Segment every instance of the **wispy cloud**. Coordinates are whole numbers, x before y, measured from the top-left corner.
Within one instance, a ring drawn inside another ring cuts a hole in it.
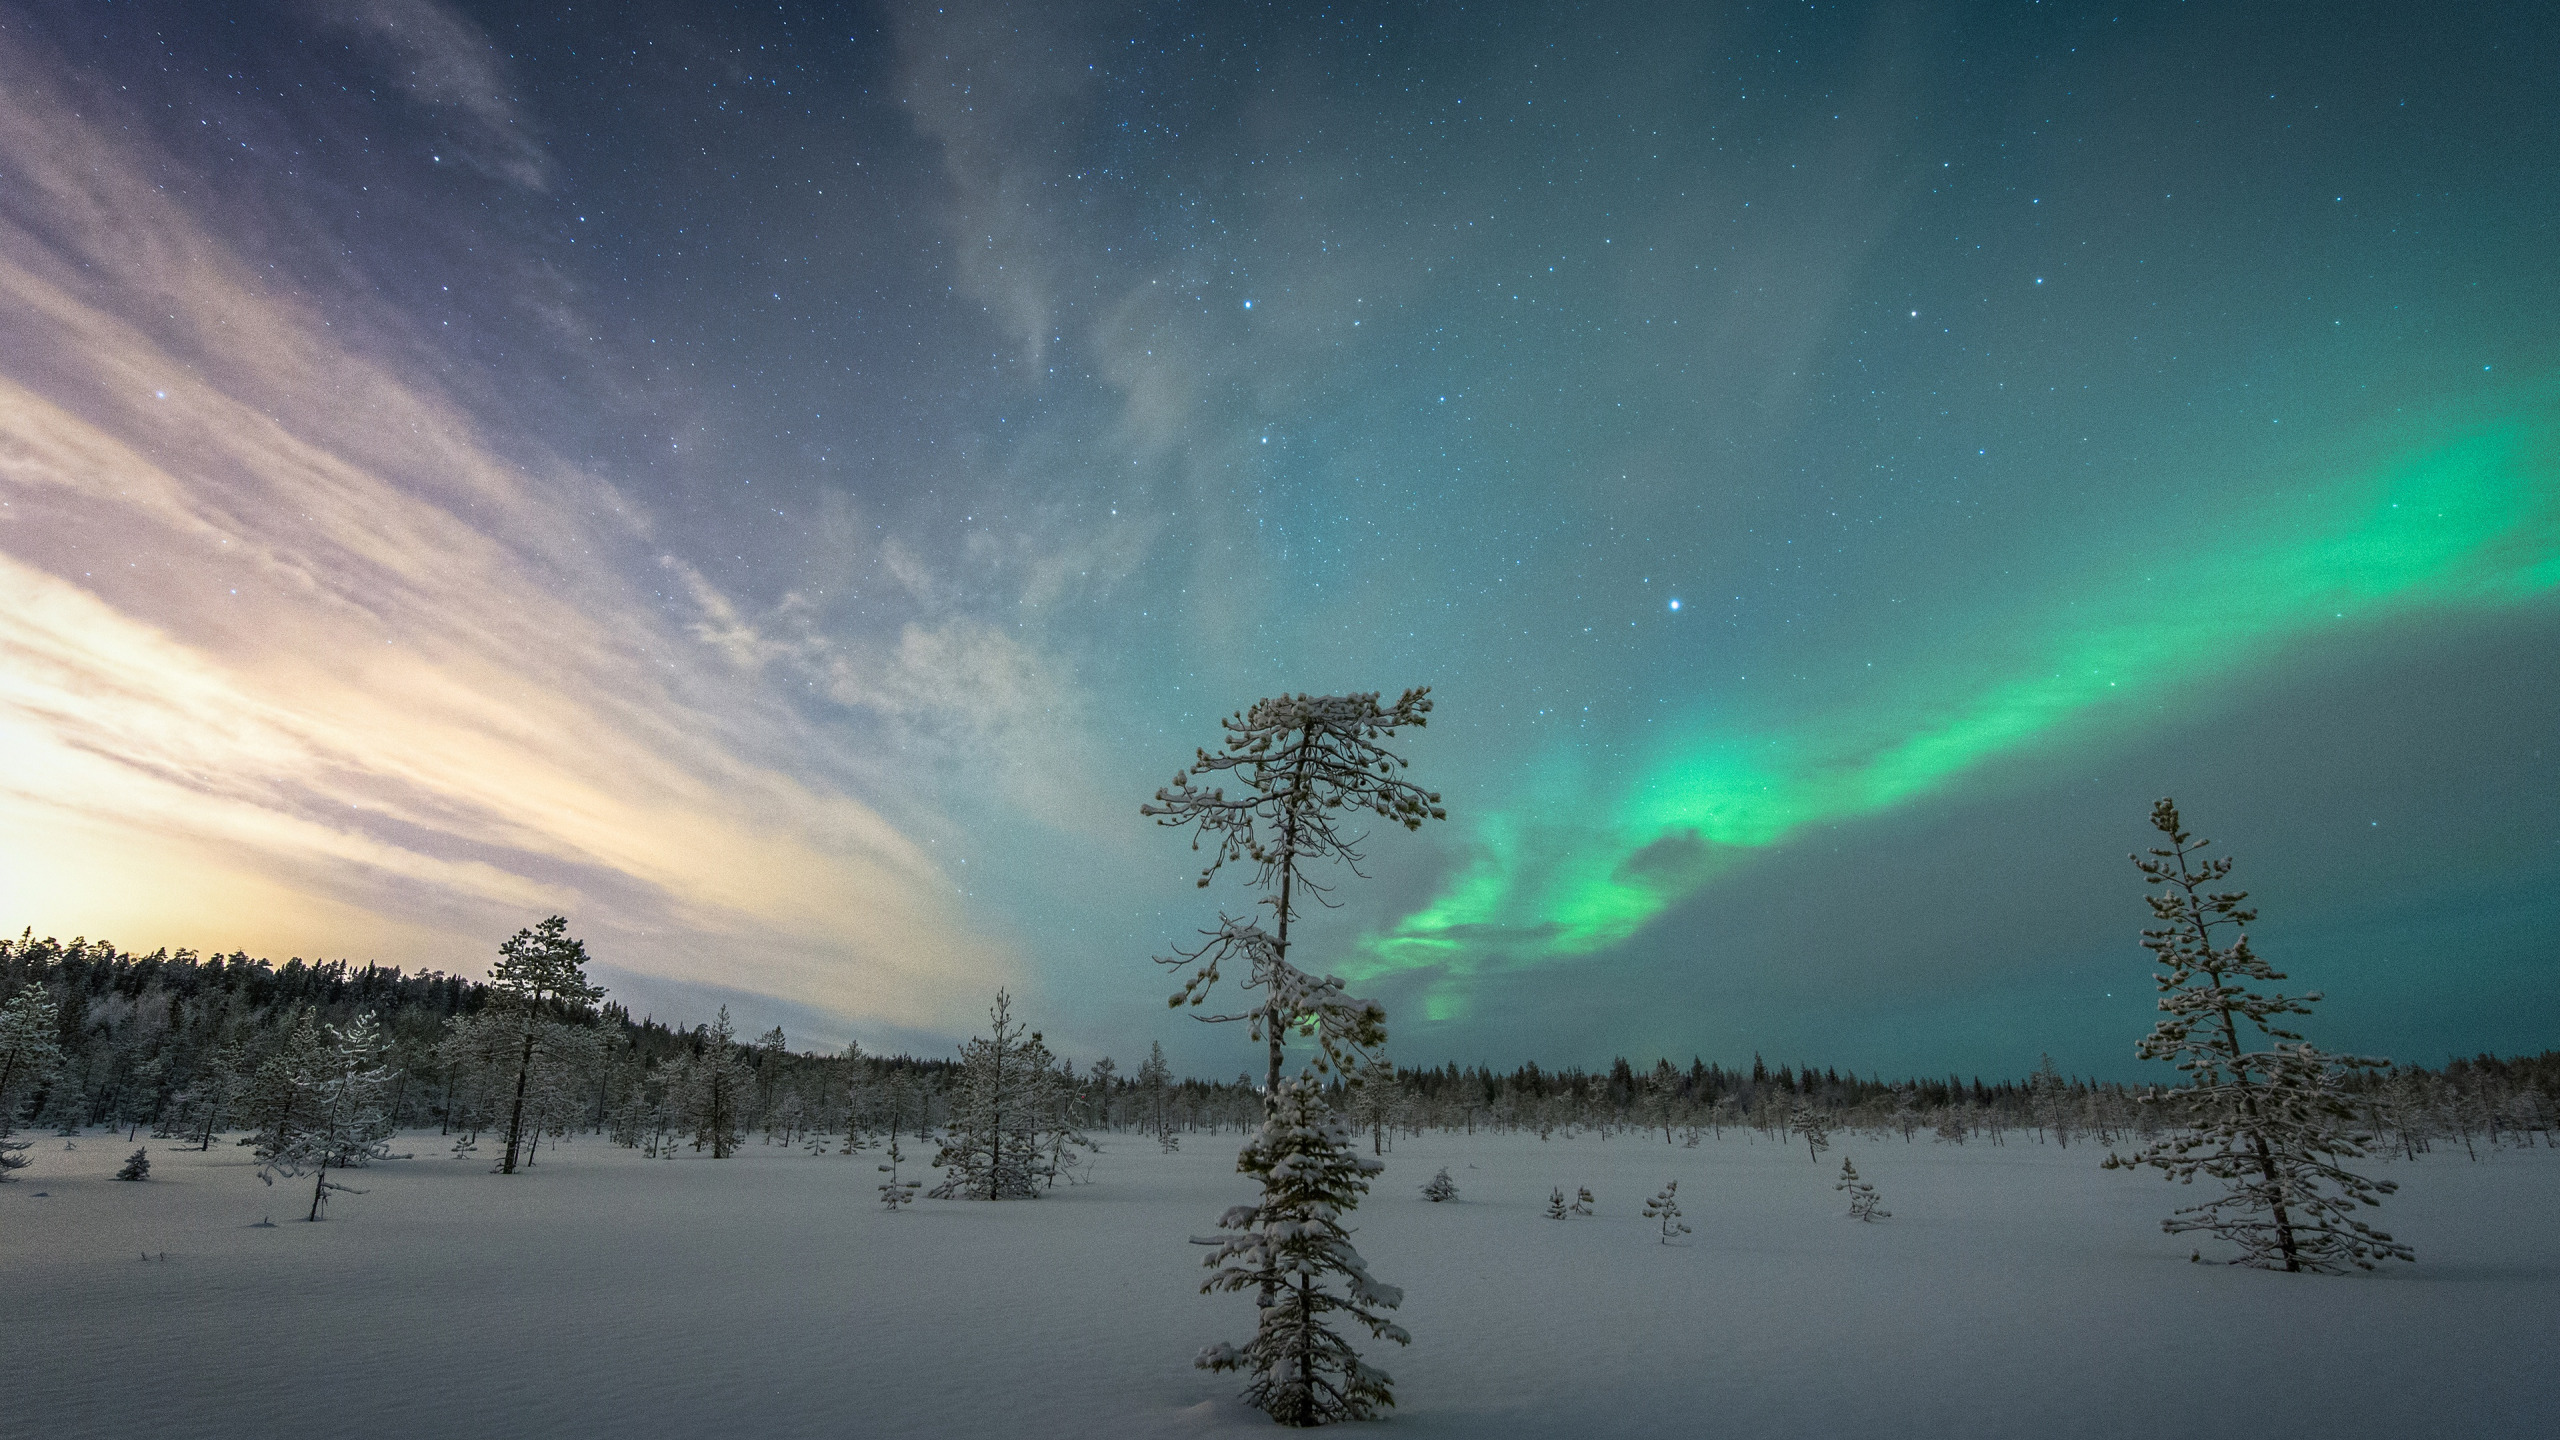
[[[607,483],[568,467],[512,464],[461,408],[301,301],[274,294],[210,218],[150,183],[151,163],[105,122],[78,118],[26,55],[0,50],[0,150],[12,179],[0,222],[0,593],[0,842],[22,924],[121,930],[126,943],[248,943],[474,970],[496,938],[539,911],[561,908],[620,967],[754,989],[907,1026],[965,1023],[983,989],[1015,972],[1005,948],[969,930],[949,875],[880,811],[781,762],[807,735],[777,707],[705,660],[740,652],[686,636],[625,577],[648,570],[640,516]],[[186,908],[133,902],[134,890],[188,898]]]
[[[432,0],[321,0],[308,8],[315,19],[358,40],[379,55],[405,94],[448,115],[454,158],[524,187],[541,190],[549,186],[554,169],[537,133],[514,98],[504,56],[492,39],[467,17]]]

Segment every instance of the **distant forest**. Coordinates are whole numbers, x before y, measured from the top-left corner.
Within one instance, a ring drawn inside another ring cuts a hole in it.
[[[439,972],[164,951],[135,956],[107,943],[35,937],[0,940],[0,1008],[31,987],[44,987],[58,1031],[44,1069],[0,1084],[0,1129],[111,1126],[199,1143],[267,1125],[261,1079],[300,1028],[345,1024],[370,1011],[387,1041],[390,1120],[404,1129],[436,1128],[463,1146],[500,1119],[516,1067],[473,1035],[492,998],[485,982]],[[1670,1143],[1743,1128],[1779,1141],[1847,1129],[1948,1143],[2112,1143],[2154,1128],[2143,1087],[2069,1079],[2047,1063],[2027,1078],[1879,1077],[1787,1064],[1732,1070],[1700,1060],[1640,1066],[1622,1058],[1603,1069],[1372,1068],[1332,1084],[1337,1107],[1374,1147],[1425,1129],[1654,1134]],[[592,1132],[660,1154],[688,1144],[728,1154],[739,1137],[850,1154],[895,1131],[925,1137],[948,1120],[961,1068],[957,1060],[792,1051],[778,1028],[753,1039],[732,1034],[726,1017],[682,1030],[605,1003],[564,1008],[556,1022],[577,1044],[547,1044],[532,1092],[535,1137]],[[2455,1060],[2436,1070],[2406,1065],[2353,1077],[2350,1086],[2380,1147],[2412,1157],[2444,1145],[2468,1152],[2552,1142],[2560,1107],[2560,1050],[2533,1057]],[[1247,1130],[1262,1120],[1262,1097],[1247,1076],[1220,1083],[1172,1077],[1159,1050],[1134,1067],[1103,1059],[1059,1066],[1065,1125],[1148,1132],[1172,1146],[1183,1133]]]

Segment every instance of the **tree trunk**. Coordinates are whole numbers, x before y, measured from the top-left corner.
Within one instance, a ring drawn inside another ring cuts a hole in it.
[[[529,1078],[530,1061],[534,1046],[533,1019],[528,1015],[515,1089],[501,1174],[513,1174],[516,1168],[521,1131],[522,1112]]]

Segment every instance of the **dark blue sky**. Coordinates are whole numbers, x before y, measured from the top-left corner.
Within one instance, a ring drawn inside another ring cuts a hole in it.
[[[2239,854],[2271,959],[2326,994],[2313,1039],[2409,1059],[2560,1044],[2560,666],[2560,129],[2547,102],[2560,39],[2537,7],[991,6],[525,9],[386,0],[364,5],[0,9],[0,561],[14,633],[0,639],[0,831],[16,925],[120,940],[479,970],[511,929],[563,910],[628,1000],[685,1019],[721,1000],[810,1042],[945,1046],[1001,982],[1071,1055],[1169,1049],[1218,1072],[1242,1043],[1169,1017],[1149,959],[1243,897],[1191,890],[1189,855],[1135,808],[1235,708],[1272,691],[1433,688],[1439,709],[1409,751],[1450,821],[1380,838],[1304,951],[1389,1004],[1399,1059],[1564,1063],[1662,1052],[1885,1069],[2130,1073],[2151,1005],[2134,848],[2161,793]]]

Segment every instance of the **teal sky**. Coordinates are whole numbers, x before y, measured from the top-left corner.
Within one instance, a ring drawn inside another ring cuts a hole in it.
[[[2314,1039],[2409,1060],[2560,1045],[2560,139],[2548,92],[2560,44],[2539,8],[1353,6],[1268,11],[1100,5],[553,11],[408,0],[327,17],[294,5],[9,12],[0,55],[0,661],[0,890],[12,927],[478,972],[513,928],[566,912],[622,998],[680,1020],[720,1004],[812,1043],[945,1049],[1004,983],[1065,1054],[1129,1058],[1159,1038],[1195,1072],[1243,1068],[1242,1039],[1168,1016],[1153,956],[1248,897],[1190,887],[1191,856],[1135,810],[1229,711],[1273,691],[1432,688],[1439,708],[1407,752],[1450,820],[1378,837],[1301,952],[1386,1000],[1400,1059],[1558,1065],[1664,1053],[1888,1070],[2131,1073],[2150,1004],[2133,849],[2160,794],[2238,853],[2271,958],[2326,994]]]

